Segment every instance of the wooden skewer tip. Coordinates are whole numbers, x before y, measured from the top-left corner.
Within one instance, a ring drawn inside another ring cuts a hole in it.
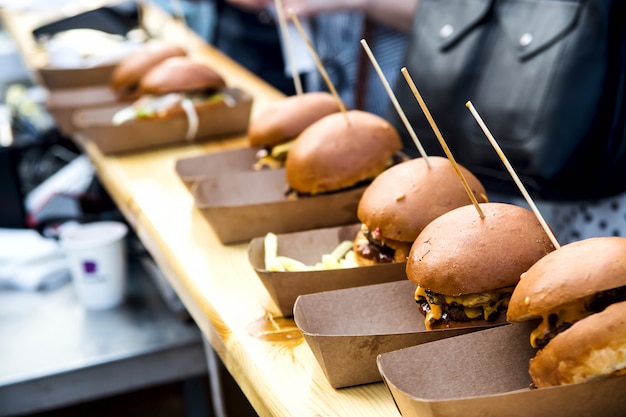
[[[431,165],[427,154],[408,119],[392,89],[388,81],[365,39],[361,39],[360,42],[378,75],[395,109],[417,148],[420,154],[425,161],[428,168],[430,169]]]
[[[352,125],[351,124],[346,107],[339,95],[333,83],[332,82],[310,40],[306,34],[298,18],[291,7],[286,11],[288,12],[311,54],[321,75],[338,104],[341,111],[344,115],[348,125]]]
[[[478,202],[478,201],[450,150],[431,114],[426,104],[409,74],[405,66],[401,70],[401,71],[427,119],[446,155],[453,167],[467,194],[477,211],[480,218],[484,220],[485,216],[484,213]]]
[[[285,50],[287,61],[289,64],[296,94],[296,95],[300,95],[303,93],[303,89],[299,74],[297,70],[294,62],[293,55],[289,38],[282,0],[274,0],[274,4],[278,18],[282,36],[285,46]]]
[[[548,225],[528,192],[497,142],[476,110],[470,101],[467,101],[466,106],[470,111],[483,131],[485,135],[498,155],[514,181],[523,196],[556,249],[560,248],[560,245],[554,234]]]

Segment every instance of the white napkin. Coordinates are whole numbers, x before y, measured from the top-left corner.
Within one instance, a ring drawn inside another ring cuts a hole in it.
[[[87,190],[92,181],[95,171],[93,166],[87,156],[83,154],[77,157],[28,193],[25,197],[24,203],[27,213],[32,216],[35,216],[52,198],[55,194],[77,195]],[[3,257],[0,253],[0,259]]]
[[[54,288],[66,282],[70,279],[69,267],[63,251],[55,240],[42,237],[37,231],[28,229],[0,229],[0,286],[3,286],[26,291],[33,291]]]
[[[53,67],[62,68],[87,68],[102,65],[115,63],[142,48],[144,43],[140,40],[128,40],[119,35],[115,35],[92,29],[72,29],[57,34],[44,45],[48,55],[48,64]]]

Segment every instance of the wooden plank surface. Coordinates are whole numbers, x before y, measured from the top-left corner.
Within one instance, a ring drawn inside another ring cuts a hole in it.
[[[194,205],[191,194],[174,172],[177,159],[246,146],[245,135],[208,143],[173,147],[123,156],[105,156],[86,139],[85,150],[95,165],[99,178],[159,265],[188,309],[260,416],[292,416],[305,417],[328,416],[400,416],[391,396],[383,383],[336,390],[329,385],[307,344],[300,335],[292,319],[283,319],[247,260],[247,244],[223,246]],[[230,84],[248,91],[254,96],[253,115],[269,103],[281,97],[280,93],[234,62],[200,40],[158,9],[148,7],[144,15],[149,29],[168,39],[182,39],[194,49],[194,54],[219,70]],[[29,39],[29,30],[37,20],[27,13],[4,10],[5,26],[18,42],[25,57],[40,57],[41,53]]]

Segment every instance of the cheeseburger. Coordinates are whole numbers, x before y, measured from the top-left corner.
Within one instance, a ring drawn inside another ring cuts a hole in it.
[[[119,62],[115,67],[111,75],[110,82],[110,87],[121,100],[135,99],[142,93],[138,91],[139,83],[143,76],[147,72],[156,65],[168,58],[178,56],[185,56],[186,52],[183,48],[177,45],[170,43],[158,41],[153,41],[148,43],[140,50],[128,56]]]
[[[485,216],[481,219],[474,205],[466,205],[447,212],[429,223],[417,237],[411,248],[406,267],[407,277],[417,285],[415,296],[419,308],[424,315],[426,329],[430,329],[479,324],[504,320],[510,297],[522,273],[538,260],[555,249],[550,239],[542,227],[534,213],[524,208],[510,204],[498,203],[483,203],[479,204]]]
[[[309,126],[296,138],[287,156],[285,167],[287,183],[292,190],[301,195],[313,195],[343,190],[368,182],[394,163],[394,156],[402,147],[400,136],[393,126],[384,119],[374,114],[358,110],[351,110],[346,112],[338,112],[323,117]]]
[[[263,147],[257,155],[259,159],[254,168],[258,169],[283,167],[287,153],[294,139],[309,125],[323,117],[339,111],[339,104],[332,94],[325,92],[310,92],[288,97],[272,103],[253,120],[249,123],[248,132],[249,145],[253,147]]]
[[[540,325],[531,333],[530,344],[540,350],[530,362],[529,371],[536,387],[543,387],[581,382],[593,379],[626,374],[626,237],[602,237],[586,239],[565,245],[541,259],[524,273],[511,298],[507,318],[511,323],[537,319]]]
[[[399,163],[380,174],[366,189],[358,205],[357,215],[362,224],[353,244],[358,265],[369,265],[378,263],[405,262],[414,241],[427,224],[444,213],[460,206],[471,204],[470,199],[451,162],[446,158],[435,156],[428,157],[430,168],[422,157]],[[486,192],[479,180],[465,168],[459,166],[461,171],[478,202],[487,202]]]
[[[210,67],[186,57],[171,57],[151,68],[139,81],[137,90],[141,97],[130,106],[116,113],[113,119],[113,124],[121,124],[130,120],[149,118],[155,117],[164,118],[184,112],[191,118],[195,116],[189,112],[197,112],[201,107],[211,105],[218,101],[234,100],[221,90],[226,85],[224,79]]]

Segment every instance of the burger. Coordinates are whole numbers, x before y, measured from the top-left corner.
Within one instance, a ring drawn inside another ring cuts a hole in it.
[[[284,98],[274,102],[267,107],[250,122],[248,129],[248,137],[250,146],[263,148],[257,153],[258,161],[255,165],[255,169],[274,168],[283,167],[287,153],[294,139],[307,127],[314,122],[325,116],[340,111],[337,100],[329,92],[310,92]]]
[[[175,44],[159,41],[152,41],[136,52],[121,60],[114,68],[110,80],[110,87],[120,100],[131,100],[136,98],[141,94],[138,90],[140,80],[151,68],[168,58],[173,57],[187,56],[186,51],[181,47]]]
[[[421,231],[433,220],[446,212],[458,207],[471,204],[470,198],[452,164],[447,158],[432,156],[428,158],[430,168],[422,157],[405,161],[393,166],[377,176],[364,192],[358,205],[357,216],[362,223],[361,228],[353,242],[353,247],[357,262],[361,266],[380,263],[405,262],[413,243]],[[478,202],[487,202],[486,192],[479,180],[469,171],[463,167],[459,167],[471,190]]]
[[[359,110],[334,113],[323,117],[306,128],[295,140],[287,156],[285,167],[286,179],[290,189],[298,195],[314,195],[339,191],[367,183],[394,163],[394,155],[397,155],[402,146],[399,134],[389,122],[377,115]]]
[[[425,316],[425,326],[427,330],[462,326],[483,325],[495,322],[504,322],[509,300],[521,274],[537,261],[555,249],[553,244],[532,211],[515,205],[502,203],[479,203],[485,218],[480,217],[474,205],[467,205],[448,211],[428,224],[417,237],[411,248],[406,266],[407,278],[416,284],[415,298],[419,309]]]
[[[151,118],[155,117],[164,118],[185,112],[190,120],[197,118],[196,113],[204,106],[212,105],[216,102],[233,100],[223,89],[226,84],[222,76],[208,66],[187,57],[170,57],[153,67],[139,80],[137,90],[141,97],[132,104],[116,113],[113,118],[113,123],[118,125],[131,120]]]
[[[529,372],[536,388],[567,384],[626,374],[626,237],[599,237],[582,240],[565,245],[539,260],[524,273],[511,298],[507,318],[511,323],[537,319],[539,326],[530,334],[530,344],[539,350],[530,363]]]

